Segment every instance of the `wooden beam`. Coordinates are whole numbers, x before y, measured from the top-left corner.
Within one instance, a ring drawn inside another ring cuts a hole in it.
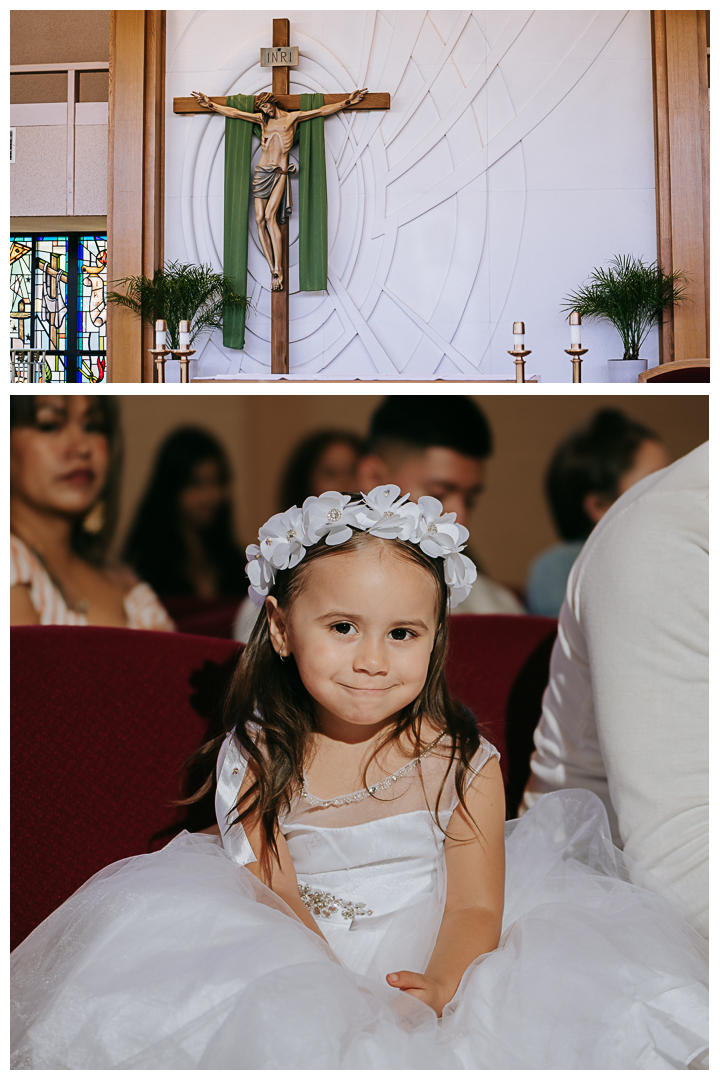
[[[391,97],[389,93],[368,93],[361,102],[347,107],[346,112],[377,110],[389,110],[391,105]],[[211,115],[207,109],[202,108],[193,97],[177,97],[173,99],[173,113],[184,115]],[[300,107],[300,94],[276,94],[281,108],[287,111],[298,111]],[[350,92],[343,94],[324,94],[324,104],[335,104],[346,100]],[[215,104],[226,105],[227,97],[209,97]]]
[[[668,107],[667,94],[667,53],[665,31],[665,11],[651,11],[654,107],[657,239],[658,264],[666,274],[673,265],[672,252],[672,229]],[[665,313],[659,337],[659,363],[670,362],[674,355],[673,333],[673,310]]]
[[[289,95],[290,70],[288,66],[274,66],[272,70],[272,94],[277,95]],[[288,18],[273,19],[273,40],[272,44],[274,48],[290,47],[290,23]]]
[[[281,270],[283,278],[283,287],[281,291],[271,293],[271,374],[289,374],[289,221],[280,226],[282,241],[282,251]],[[290,70],[288,66],[275,66],[272,70],[272,92],[276,96],[289,94]],[[289,19],[273,19],[273,47],[290,47],[290,26]],[[290,177],[286,175],[286,184],[290,185]]]
[[[143,121],[142,98],[144,70],[144,11],[112,10],[110,20],[108,235],[108,289],[114,288],[118,279],[142,273],[142,139]],[[141,382],[141,359],[142,335],[138,319],[124,308],[108,303],[108,382]]]
[[[109,103],[108,250],[108,284],[123,278],[143,274],[150,276],[162,262],[163,91],[164,85],[164,13],[155,11],[111,10]],[[144,331],[140,320],[128,310],[111,304],[108,308],[108,380],[114,382],[138,382],[152,378],[151,367],[146,361]]]
[[[687,300],[665,317],[661,337],[661,363],[709,355],[709,120],[706,53],[706,24],[704,11],[667,11],[652,11],[653,80],[654,84],[658,259],[665,273],[680,271],[688,275]]]
[[[143,217],[143,275],[152,277],[156,269],[164,264],[164,194],[165,36],[166,10],[146,11],[145,60],[144,142],[144,171],[143,176],[144,194]],[[143,382],[153,382],[156,377],[155,365],[149,351],[154,346],[153,327],[143,324],[142,376]]]
[[[705,10],[697,10],[697,32],[699,75],[699,85],[700,148],[702,163],[702,203],[704,242],[705,327],[706,341],[706,351],[703,355],[709,358],[710,352],[710,241],[709,236],[710,214],[710,133],[709,100],[709,12]]]

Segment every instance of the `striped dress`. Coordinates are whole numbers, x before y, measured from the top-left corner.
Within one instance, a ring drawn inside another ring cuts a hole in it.
[[[67,604],[62,594],[34,552],[17,537],[11,534],[10,541],[10,586],[21,584],[27,587],[32,605],[42,625],[64,625],[87,626],[88,622],[86,613],[73,610]],[[123,600],[127,628],[166,631],[175,631],[175,626],[155,593],[147,583],[139,582],[126,593]]]

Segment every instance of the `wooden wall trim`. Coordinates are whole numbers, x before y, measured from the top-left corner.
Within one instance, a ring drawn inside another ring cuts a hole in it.
[[[165,12],[117,10],[111,12],[110,33],[108,224],[108,280],[115,282],[125,277],[142,273],[150,276],[163,260],[163,205]],[[125,309],[108,305],[108,369],[110,382],[129,382],[152,381],[152,368],[145,358],[145,330],[137,317]]]
[[[143,248],[143,273],[150,278],[156,269],[163,264],[164,234],[164,151],[165,39],[166,11],[146,11],[144,128],[145,134]],[[154,364],[148,350],[154,345],[152,326],[143,325],[142,362],[143,381],[152,382],[155,376]]]
[[[681,270],[688,275],[687,300],[665,317],[660,338],[660,363],[709,355],[709,114],[706,53],[706,24],[704,11],[668,11],[651,12],[655,126],[658,261],[665,273]]]
[[[705,319],[706,349],[704,356],[709,357],[710,347],[710,116],[709,109],[708,22],[706,11],[700,10],[696,12],[698,24],[697,28],[700,116],[700,142],[702,161],[702,188],[704,241],[703,246],[704,253]]]

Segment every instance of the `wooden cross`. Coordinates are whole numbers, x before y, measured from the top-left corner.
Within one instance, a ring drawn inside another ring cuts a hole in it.
[[[289,374],[289,223],[280,226],[282,234],[284,289],[271,292],[271,373],[276,374]],[[273,66],[272,91],[282,109],[297,112],[300,108],[300,95],[290,95],[290,66]],[[390,93],[369,93],[358,103],[347,107],[347,111],[388,110],[390,106]],[[290,24],[288,19],[273,19],[273,49],[290,48]],[[209,115],[207,111],[192,97],[174,98],[173,109],[174,113],[187,115],[198,114]],[[346,100],[347,94],[325,94],[323,104],[334,104]],[[227,100],[224,96],[209,99],[218,104],[225,105]]]

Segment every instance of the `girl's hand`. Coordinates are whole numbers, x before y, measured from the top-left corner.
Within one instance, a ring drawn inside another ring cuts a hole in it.
[[[386,979],[390,985],[418,998],[433,1009],[440,1017],[444,1008],[454,995],[454,988],[445,985],[425,975],[410,971],[399,971],[387,975]]]

